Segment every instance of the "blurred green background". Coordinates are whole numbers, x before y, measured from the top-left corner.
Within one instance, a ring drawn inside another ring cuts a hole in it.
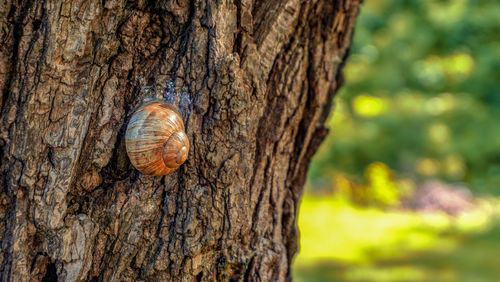
[[[500,2],[481,0],[428,0],[424,1],[366,0],[363,4],[354,35],[350,56],[344,69],[346,83],[336,96],[331,116],[326,124],[332,129],[311,163],[304,196],[299,210],[300,250],[294,261],[293,278],[297,281],[500,281],[500,13]]]

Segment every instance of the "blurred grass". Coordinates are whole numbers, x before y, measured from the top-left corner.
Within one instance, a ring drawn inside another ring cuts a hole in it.
[[[500,275],[500,269],[497,258],[500,247],[500,225],[496,224],[500,210],[499,201],[494,199],[482,200],[476,209],[462,213],[458,218],[441,213],[430,213],[399,211],[383,211],[375,208],[354,206],[349,201],[335,196],[317,198],[305,196],[301,205],[298,222],[300,229],[300,251],[294,262],[293,277],[295,281],[495,281]]]

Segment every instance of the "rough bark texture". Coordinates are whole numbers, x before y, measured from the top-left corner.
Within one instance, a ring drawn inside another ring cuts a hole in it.
[[[290,276],[290,264],[297,247],[295,216],[309,160],[328,131],[322,126],[330,108],[330,101],[341,80],[340,69],[347,54],[355,18],[358,12],[359,0],[242,0],[171,1],[81,0],[61,1],[7,0],[0,3],[0,243],[0,273],[3,281],[57,280],[64,281],[96,280],[100,281],[209,280],[287,280]],[[184,118],[191,144],[188,160],[176,173],[163,177],[144,176],[131,166],[124,148],[124,130],[133,110],[147,99],[162,99],[178,106]]]

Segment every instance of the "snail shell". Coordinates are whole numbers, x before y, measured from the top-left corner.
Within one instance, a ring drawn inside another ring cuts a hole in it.
[[[126,150],[132,164],[141,172],[148,175],[158,176],[168,174],[176,170],[187,158],[189,150],[189,143],[181,116],[175,107],[165,102],[158,101],[154,101],[141,106],[132,116],[127,127],[125,136]]]

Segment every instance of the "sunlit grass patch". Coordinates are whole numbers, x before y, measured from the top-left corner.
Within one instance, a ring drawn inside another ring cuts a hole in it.
[[[406,257],[412,253],[429,250],[448,251],[454,248],[457,242],[455,237],[444,236],[448,233],[459,234],[485,230],[490,222],[491,208],[479,208],[456,217],[452,217],[442,213],[423,213],[404,211],[384,211],[374,208],[356,206],[340,197],[329,197],[317,198],[306,196],[302,202],[298,217],[298,223],[300,231],[300,252],[296,259],[296,264],[308,264],[323,260],[334,260],[351,263],[365,263],[380,259]]]
[[[408,264],[409,260],[418,259],[428,253],[441,256],[446,256],[461,249],[463,239],[472,234],[488,231],[495,214],[499,212],[498,200],[479,200],[477,208],[454,217],[443,213],[415,212],[397,210],[391,211],[384,211],[376,208],[355,206],[341,197],[328,196],[320,197],[305,196],[300,207],[298,222],[300,233],[300,251],[294,262],[295,278],[311,277],[317,275],[307,272],[313,269],[323,272],[317,274],[320,279],[311,281],[400,281],[425,281],[424,277],[441,277],[442,281],[454,281],[455,269],[451,271],[446,267],[433,268],[425,265]],[[392,266],[390,262],[404,262]],[[380,263],[389,265],[375,265]]]

